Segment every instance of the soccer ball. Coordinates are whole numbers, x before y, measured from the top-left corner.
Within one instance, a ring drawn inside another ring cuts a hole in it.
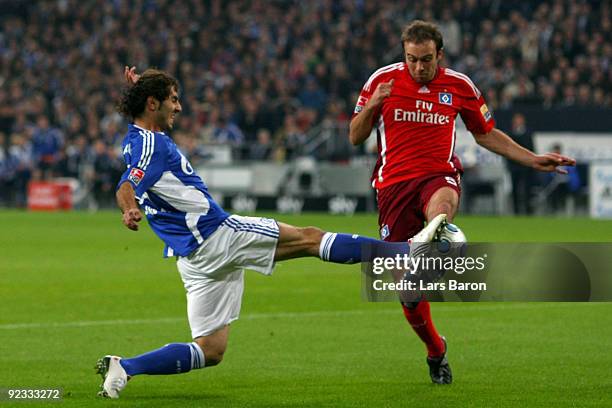
[[[467,250],[467,239],[465,235],[457,225],[448,222],[442,229],[439,234],[436,241],[438,242],[438,251],[442,254],[453,256],[464,256]]]

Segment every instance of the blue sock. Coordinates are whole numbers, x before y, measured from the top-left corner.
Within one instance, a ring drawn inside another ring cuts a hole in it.
[[[120,363],[123,367],[128,375],[131,376],[142,374],[149,374],[153,375],[160,374],[172,374],[185,373],[191,370],[204,367],[205,360],[204,355],[200,347],[195,343],[174,343],[168,344],[161,348],[141,355],[133,358],[121,359]]]
[[[410,248],[408,242],[387,242],[357,235],[334,233],[325,233],[320,243],[319,255],[322,260],[337,263],[350,264],[369,261],[378,256],[383,257],[392,257],[398,254],[409,254]]]

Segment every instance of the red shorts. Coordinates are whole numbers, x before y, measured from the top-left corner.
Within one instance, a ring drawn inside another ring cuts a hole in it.
[[[426,206],[434,193],[442,187],[449,187],[456,191],[460,197],[461,192],[460,183],[460,176],[456,174],[439,174],[435,175],[429,175],[396,183],[390,186],[377,190],[377,198],[379,213],[379,225],[381,239],[392,242],[407,241],[424,227]]]

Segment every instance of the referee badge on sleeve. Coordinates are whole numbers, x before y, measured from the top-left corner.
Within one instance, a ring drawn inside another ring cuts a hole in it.
[[[144,178],[145,172],[137,168],[132,168],[129,174],[128,179],[132,182],[137,186],[142,180]]]

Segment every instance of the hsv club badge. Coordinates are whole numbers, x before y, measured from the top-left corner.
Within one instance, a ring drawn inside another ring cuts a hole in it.
[[[452,105],[452,94],[450,93],[439,93],[439,103],[442,104],[448,105]]]

